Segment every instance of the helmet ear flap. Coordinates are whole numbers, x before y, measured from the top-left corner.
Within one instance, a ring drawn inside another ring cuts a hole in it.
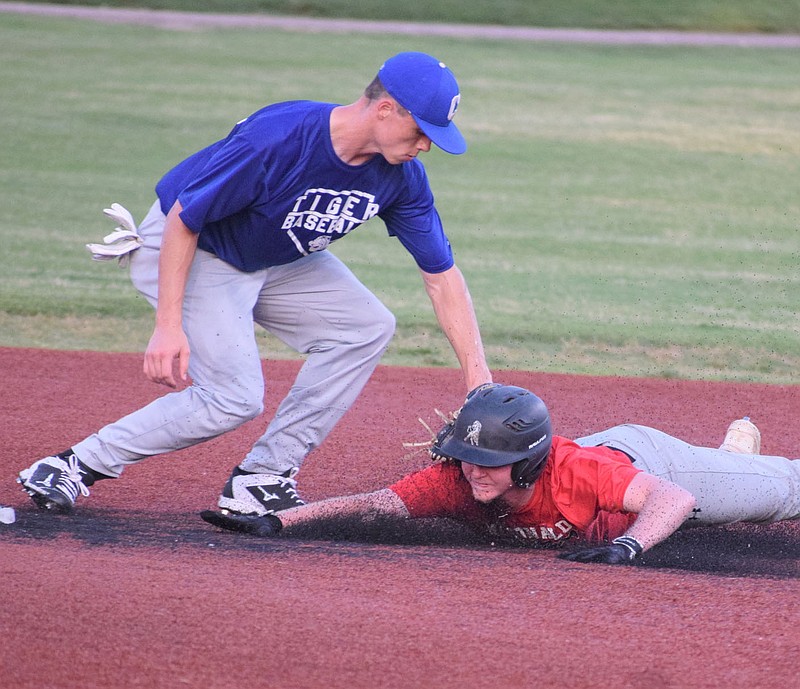
[[[514,484],[521,488],[529,488],[539,477],[543,471],[549,453],[540,458],[537,457],[521,460],[515,463],[512,469],[511,477]]]

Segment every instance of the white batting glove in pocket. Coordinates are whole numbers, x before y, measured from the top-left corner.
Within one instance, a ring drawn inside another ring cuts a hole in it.
[[[105,261],[117,258],[121,267],[127,266],[130,259],[130,253],[139,248],[144,243],[138,233],[136,224],[130,212],[120,204],[114,202],[110,208],[103,209],[104,214],[120,225],[114,231],[103,238],[103,243],[90,243],[85,245],[92,254],[92,259],[98,261]]]

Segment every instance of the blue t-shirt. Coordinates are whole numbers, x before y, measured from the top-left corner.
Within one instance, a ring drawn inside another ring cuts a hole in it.
[[[422,270],[431,273],[443,272],[453,265],[452,251],[438,215],[423,165],[416,159],[392,166],[380,154],[358,166],[347,165],[335,153],[331,142],[329,120],[333,104],[297,101],[267,106],[237,124],[226,138],[190,156],[166,174],[155,187],[163,211],[167,213],[178,199],[182,205],[181,218],[189,229],[199,234],[198,246],[245,272],[288,263],[323,249],[376,215],[384,221],[389,234],[398,238]]]

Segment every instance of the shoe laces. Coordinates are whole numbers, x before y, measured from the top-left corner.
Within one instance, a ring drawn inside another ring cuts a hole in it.
[[[66,479],[77,485],[81,494],[85,497],[89,496],[89,490],[83,481],[83,475],[80,469],[79,462],[75,454],[71,454],[66,461],[67,469],[63,476],[59,479],[59,483]]]
[[[291,469],[284,475],[280,475],[276,476],[281,486],[286,492],[289,497],[298,501],[303,502],[297,491],[297,482],[295,477],[300,470],[296,467]]]

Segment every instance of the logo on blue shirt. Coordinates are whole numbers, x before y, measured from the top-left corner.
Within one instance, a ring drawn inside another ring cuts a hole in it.
[[[308,190],[297,199],[292,209],[287,215],[282,226],[300,252],[305,255],[309,253],[326,249],[330,242],[338,238],[332,235],[343,236],[378,214],[380,206],[375,200],[374,195],[356,190],[338,191],[320,188]],[[297,234],[296,230],[317,233],[316,236],[307,237],[306,245]]]

